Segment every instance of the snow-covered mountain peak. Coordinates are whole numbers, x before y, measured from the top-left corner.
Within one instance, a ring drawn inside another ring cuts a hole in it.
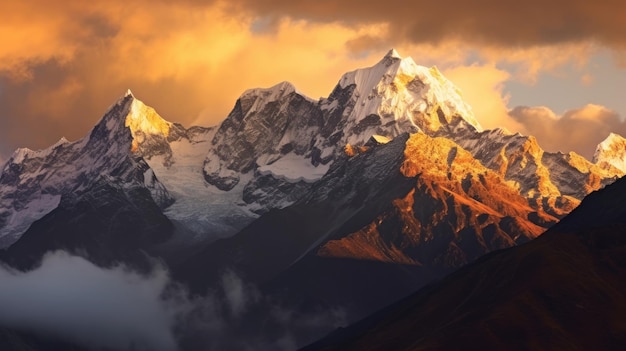
[[[59,147],[71,143],[63,137],[61,139],[51,146],[47,148],[38,150],[33,150],[25,147],[16,149],[11,156],[7,161],[7,163],[17,164],[21,164],[26,160],[35,158],[42,159],[49,155],[56,149]]]
[[[395,74],[400,64],[401,60],[399,57],[393,56],[388,53],[383,59],[373,66],[366,68],[358,69],[344,74],[339,81],[339,85],[341,88],[345,88],[350,85],[354,84],[359,92],[364,93],[372,89],[384,80],[390,83],[390,80]]]
[[[140,132],[147,134],[167,136],[172,126],[172,123],[165,120],[151,107],[146,105],[141,101],[133,97],[133,99],[130,110],[125,120],[125,126],[130,128],[134,138]]]
[[[164,208],[173,201],[166,189],[159,181],[143,158],[149,147],[162,145],[154,142],[164,140],[163,135],[167,135],[172,124],[160,118],[152,108],[148,107],[131,95],[126,95],[112,105],[101,120],[96,124],[89,135],[75,142],[70,142],[63,138],[48,148],[36,151],[25,148],[17,149],[5,165],[0,176],[0,248],[12,244],[33,223],[57,207],[63,194],[79,194],[89,189],[101,179],[114,182],[119,182],[129,187],[142,187],[148,190],[156,204]]]
[[[444,126],[450,125],[453,119],[459,118],[478,131],[483,130],[476,119],[470,106],[463,100],[460,90],[451,82],[435,67],[429,68],[417,65],[411,57],[402,58],[393,48],[383,59],[373,66],[349,72],[343,75],[338,84],[339,89],[346,89],[353,86],[352,99],[354,106],[347,119],[359,124],[365,118],[371,115],[379,115],[383,126],[394,120],[401,130],[397,132],[421,130],[430,134],[437,132]]]
[[[156,138],[166,140],[172,132],[174,124],[165,120],[151,107],[146,105],[129,91],[110,107],[102,119],[98,123],[91,136],[100,139],[104,138],[111,141],[124,139],[132,142],[130,149],[133,151],[138,151],[139,146],[147,140]],[[127,142],[117,142],[117,146],[122,147]],[[95,131],[97,135],[93,134]]]
[[[10,163],[18,164],[23,162],[28,156],[34,153],[34,151],[28,148],[24,147],[22,148],[17,148],[10,157],[9,160]]]
[[[599,165],[600,167],[605,168],[612,166],[626,173],[626,139],[619,135],[611,132],[608,137],[598,145],[593,157],[593,162]]]
[[[402,58],[398,52],[393,48],[388,51],[388,53],[384,56],[387,58],[393,58],[402,59]]]
[[[53,143],[53,147],[54,147],[65,144],[69,143],[69,142],[65,137],[61,137],[54,145]]]
[[[238,98],[245,115],[246,114],[253,113],[262,110],[268,103],[281,100],[293,93],[295,93],[312,102],[312,100],[300,93],[292,83],[284,81],[268,88],[260,88],[248,89]]]
[[[257,97],[261,97],[274,100],[291,93],[296,92],[296,88],[291,82],[283,81],[271,87],[267,88],[255,88],[246,90],[241,96],[240,98]]]
[[[598,147],[606,149],[607,148],[625,143],[626,139],[620,135],[612,132],[598,145]]]

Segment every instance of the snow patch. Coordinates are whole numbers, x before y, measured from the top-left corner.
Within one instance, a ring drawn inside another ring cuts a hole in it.
[[[293,183],[303,181],[308,183],[312,183],[320,179],[328,170],[330,166],[329,164],[316,166],[312,165],[310,159],[308,159],[290,152],[273,163],[260,166],[259,165],[258,172],[263,175],[271,175],[278,179],[282,179],[288,182]]]
[[[12,212],[5,226],[0,229],[0,248],[7,247],[17,240],[21,234],[25,232],[32,223],[40,219],[58,207],[61,199],[61,195],[40,194],[39,196],[31,201],[20,210]]]
[[[173,221],[181,224],[190,231],[191,237],[185,238],[186,244],[192,244],[207,240],[214,240],[232,235],[258,216],[237,203],[241,202],[244,186],[250,179],[251,175],[242,175],[239,184],[229,191],[223,191],[205,182],[203,174],[203,162],[210,148],[216,128],[209,133],[198,135],[191,141],[184,138],[170,143],[175,167],[164,167],[164,155],[156,156],[147,161],[149,165],[159,180],[168,190],[176,201],[164,211],[165,215]]]
[[[40,158],[44,158],[49,155],[53,152],[55,148],[68,142],[63,138],[52,146],[45,149],[36,150],[32,150],[28,148],[19,148],[11,155],[10,161],[15,164],[19,164],[23,163],[27,159]]]
[[[386,144],[392,140],[392,139],[389,138],[381,135],[373,134],[372,137],[378,144]]]

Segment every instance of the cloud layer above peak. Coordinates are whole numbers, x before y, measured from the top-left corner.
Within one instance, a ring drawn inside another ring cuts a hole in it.
[[[474,65],[494,74],[474,75],[478,88],[495,87],[496,95],[507,96],[502,85],[493,85],[494,80],[518,80],[533,85],[544,72],[557,72],[563,66],[585,67],[597,49],[606,50],[617,59],[613,64],[618,64],[626,58],[626,38],[624,30],[626,2],[608,0],[592,2],[576,0],[510,2],[397,0],[378,2],[314,0],[297,1],[273,0],[187,0],[179,1],[65,0],[52,6],[44,0],[8,0],[0,3],[0,37],[3,44],[0,54],[0,155],[7,156],[17,147],[42,148],[49,146],[62,136],[75,140],[86,134],[113,101],[129,88],[167,119],[188,126],[193,124],[212,125],[224,119],[241,93],[250,88],[271,86],[281,81],[291,81],[302,92],[314,98],[329,94],[340,76],[347,71],[373,64],[393,46],[404,56],[412,56],[418,64],[439,66],[444,72],[455,70],[459,82],[475,72]],[[478,117],[482,120],[504,120],[502,102],[477,99],[469,102],[479,111],[498,110],[498,116]],[[580,80],[602,86],[602,81],[593,81],[594,77],[579,69]]]

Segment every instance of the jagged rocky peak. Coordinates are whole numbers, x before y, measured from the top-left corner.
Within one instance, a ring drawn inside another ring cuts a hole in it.
[[[346,144],[358,149],[367,144],[373,135],[391,139],[407,132],[413,133],[423,131],[430,135],[437,133],[451,135],[460,131],[470,132],[483,129],[476,120],[469,105],[462,100],[459,90],[436,69],[419,66],[410,58],[402,58],[396,50],[391,50],[374,66],[357,70],[344,74],[330,95],[317,101],[302,95],[289,83],[283,82],[266,89],[251,89],[243,93],[226,119],[220,124],[203,165],[203,171],[206,182],[222,190],[230,191],[238,184],[244,173],[253,178],[246,184],[244,200],[266,201],[263,194],[275,193],[275,188],[283,189],[285,194],[293,192],[289,183],[313,182],[320,178],[338,157],[344,156]],[[262,190],[262,184],[274,184],[275,180],[282,185]],[[284,203],[275,199],[271,203]]]
[[[240,174],[249,172],[266,165],[274,163],[279,159],[289,154],[290,161],[301,164],[310,163],[312,141],[318,133],[323,123],[322,113],[318,106],[318,102],[308,98],[299,93],[291,83],[283,82],[269,88],[249,89],[241,95],[230,114],[220,125],[212,143],[214,147],[210,149],[204,163],[204,174],[207,182],[223,190],[230,190],[239,182]],[[298,168],[303,171],[290,174],[288,178],[298,179],[303,176],[304,168]],[[280,169],[295,169],[284,165]]]
[[[454,84],[444,77],[436,67],[429,68],[417,65],[411,57],[402,58],[394,48],[374,66],[345,73],[339,82],[338,88],[345,89],[353,85],[354,89],[352,97],[354,106],[347,117],[358,122],[371,115],[376,115],[380,117],[382,125],[387,125],[393,121],[410,128],[412,126],[429,134],[439,131],[442,126],[447,126],[455,119],[459,118],[474,129],[481,132],[482,128],[474,115],[470,106],[463,100],[460,90]]]
[[[153,109],[148,107],[134,97],[131,93],[127,93],[111,106],[100,121],[96,124],[89,135],[77,141],[69,142],[63,138],[53,145],[45,149],[35,151],[25,148],[17,149],[8,161],[0,175],[0,248],[11,244],[27,229],[29,225],[58,206],[62,194],[79,194],[87,189],[100,177],[109,177],[122,184],[147,188],[158,205],[165,208],[173,200],[142,157],[148,154],[166,153],[169,147],[165,139],[167,134],[171,135],[176,126],[160,118]]]
[[[618,134],[610,133],[608,137],[598,145],[594,154],[592,161],[602,168],[606,169],[613,167],[623,172],[626,172],[626,139]]]
[[[130,111],[125,120],[125,125],[130,128],[131,132],[134,136],[140,132],[147,134],[160,135],[168,136],[173,124],[160,117],[153,108],[146,105],[141,101],[135,98],[133,98]]]
[[[292,93],[297,92],[296,88],[289,82],[284,81],[269,88],[260,88],[248,89],[240,96],[239,100],[241,101],[243,110],[248,112],[256,107],[258,109],[262,108],[262,105],[269,102],[278,100]]]
[[[106,134],[105,139],[112,140],[118,140],[123,137],[130,141],[129,149],[135,154],[149,159],[156,155],[166,155],[164,161],[168,167],[172,164],[172,151],[169,144],[170,141],[177,140],[186,135],[186,131],[181,125],[169,122],[162,118],[154,109],[135,97],[129,89],[116,103],[112,105],[92,133]],[[119,144],[126,144],[126,141]]]
[[[23,163],[27,159],[39,158],[43,158],[47,156],[56,150],[70,143],[64,136],[51,146],[47,148],[38,150],[32,150],[25,147],[21,148],[17,148],[9,158],[6,163],[7,167],[10,164],[19,164]],[[0,160],[0,165],[2,165],[2,160]]]
[[[100,123],[105,123],[108,130],[116,131],[120,128],[129,128],[134,139],[138,134],[157,135],[162,135],[167,137],[172,129],[173,123],[166,121],[151,107],[146,105],[140,100],[135,97],[129,89],[125,95],[118,99],[116,103],[111,106],[105,114]]]

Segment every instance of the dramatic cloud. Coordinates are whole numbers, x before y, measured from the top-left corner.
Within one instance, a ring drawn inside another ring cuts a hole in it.
[[[529,107],[519,106],[510,111],[510,116],[523,125],[525,134],[534,135],[542,147],[549,151],[560,151],[565,152],[574,151],[591,160],[597,145],[608,136],[611,131],[626,136],[626,123],[617,113],[602,106],[594,105],[587,105],[581,108],[567,111],[559,116],[547,107]]]
[[[155,267],[150,275],[140,275],[122,266],[106,269],[98,267],[83,258],[59,251],[45,255],[40,267],[28,272],[20,272],[0,265],[0,327],[53,336],[91,348],[121,351],[132,350],[168,351],[257,350],[291,350],[345,324],[345,316],[341,309],[329,309],[300,314],[282,306],[276,301],[260,293],[256,287],[247,283],[232,271],[226,271],[205,295],[191,297],[185,288],[170,279],[166,270],[161,267]],[[270,338],[264,333],[268,327],[274,337]]]
[[[395,0],[380,2],[335,1],[233,0],[187,0],[178,2],[138,0],[89,1],[65,0],[52,6],[45,0],[8,0],[0,3],[0,121],[0,154],[5,157],[17,147],[44,148],[64,136],[72,141],[86,134],[108,107],[130,87],[139,98],[157,109],[165,118],[188,126],[192,124],[212,125],[221,121],[231,109],[236,99],[246,88],[270,86],[284,80],[292,81],[303,93],[315,98],[327,95],[343,72],[373,64],[391,47],[425,65],[437,65],[444,71],[478,62],[479,67],[505,67],[511,79],[533,84],[541,73],[556,71],[563,65],[583,66],[598,47],[609,48],[618,62],[623,61],[626,38],[623,34],[625,4],[621,1],[566,1],[538,2],[449,1],[445,2]],[[477,111],[502,110],[500,103],[476,99],[472,104]],[[494,85],[494,75],[486,75],[485,81],[476,83],[480,88],[494,87],[502,93],[502,88]],[[488,120],[502,120],[501,111]],[[580,71],[580,80],[590,82],[589,78]],[[475,93],[464,87],[467,96],[483,94]]]
[[[78,1],[67,2],[65,6],[51,7],[42,1],[0,3],[0,38],[7,38],[0,53],[0,139],[4,147],[0,151],[5,156],[18,146],[43,149],[63,136],[73,140],[85,135],[110,105],[129,88],[140,98],[153,105],[165,118],[188,125],[198,123],[209,125],[222,121],[234,105],[236,98],[246,89],[259,86],[267,87],[284,80],[290,80],[305,93],[314,96],[325,96],[331,91],[336,81],[345,70],[364,65],[365,59],[345,56],[345,42],[351,38],[376,32],[377,26],[359,26],[350,28],[336,24],[310,24],[304,21],[280,20],[271,32],[254,32],[255,18],[249,15],[231,13],[219,4],[209,5],[157,2],[95,1],[89,4]],[[11,45],[15,36],[24,36],[15,45]]]
[[[461,39],[475,43],[509,47],[529,46],[591,40],[619,49],[626,49],[626,37],[624,37],[624,13],[626,13],[626,4],[619,0],[604,0],[593,2],[582,0],[558,0],[550,1],[532,0],[521,2],[482,0],[468,1],[438,1],[418,0],[414,1],[396,0],[363,2],[355,0],[347,0],[339,3],[331,0],[307,0],[303,1],[271,0],[250,1],[246,0],[234,0],[240,11],[252,11],[262,16],[275,17],[289,16],[313,21],[328,22],[336,21],[348,24],[363,22],[378,23],[387,23],[391,26],[387,37],[395,39],[399,37],[416,43],[434,43],[448,39]]]
[[[101,347],[123,350],[129,349],[134,345],[140,349],[159,350],[167,351],[177,349],[172,331],[174,316],[166,307],[160,297],[168,281],[164,271],[156,270],[153,276],[145,277],[126,271],[121,267],[109,270],[103,270],[81,258],[59,252],[45,256],[40,268],[27,273],[22,273],[0,268],[0,280],[2,284],[0,291],[0,324],[4,326],[55,335],[91,347]]]
[[[478,120],[485,129],[492,129],[502,127],[514,132],[522,131],[522,125],[514,119],[509,116],[507,105],[509,97],[503,93],[503,83],[510,78],[510,74],[491,65],[474,65],[455,67],[447,70],[443,73],[462,90],[464,100],[470,104]]]

